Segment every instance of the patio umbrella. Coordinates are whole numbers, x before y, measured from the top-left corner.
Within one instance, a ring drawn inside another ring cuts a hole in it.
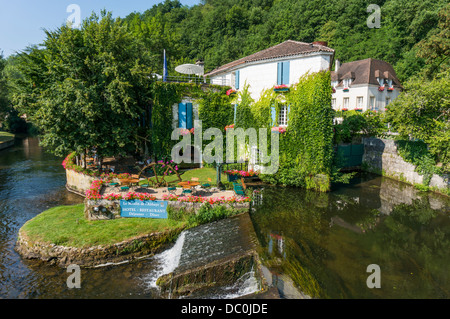
[[[180,65],[175,68],[175,71],[179,72],[179,73],[191,75],[192,74],[201,74],[203,70],[202,67],[199,66],[195,64],[182,64],[184,65]]]

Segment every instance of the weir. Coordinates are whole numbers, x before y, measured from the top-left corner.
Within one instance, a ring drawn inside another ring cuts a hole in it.
[[[257,292],[264,292],[267,288],[267,283],[262,274],[260,261],[257,252],[257,248],[259,244],[248,213],[244,213],[233,217],[203,225],[184,231],[179,237],[173,247],[154,257],[160,262],[160,268],[149,279],[150,285],[159,287],[162,296],[166,298],[235,298],[253,294]]]

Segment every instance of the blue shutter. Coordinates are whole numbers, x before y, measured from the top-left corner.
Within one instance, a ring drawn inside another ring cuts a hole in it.
[[[282,84],[286,84],[287,85],[289,84],[290,70],[290,61],[285,61],[287,62],[281,62],[283,63],[282,70]]]
[[[236,124],[236,120],[237,110],[237,104],[234,104],[234,119],[233,123]]]
[[[283,66],[283,63],[282,62],[278,62],[277,65],[277,85],[281,85],[282,83]]]
[[[193,126],[193,107],[192,103],[186,103],[186,127],[187,129],[191,129]]]
[[[186,128],[187,120],[186,104],[182,103],[179,103],[178,108],[178,116],[179,128]]]
[[[276,124],[276,111],[275,107],[272,106],[271,109],[271,126],[275,126]]]
[[[239,70],[235,72],[235,89],[237,90],[239,89],[240,77],[240,72]]]

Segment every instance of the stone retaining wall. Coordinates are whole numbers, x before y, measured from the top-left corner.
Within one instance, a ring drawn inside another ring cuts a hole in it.
[[[84,196],[86,191],[89,190],[89,189],[91,185],[94,180],[99,179],[94,177],[93,177],[80,173],[74,171],[69,169],[66,169],[66,187],[68,190]]]
[[[363,141],[364,146],[363,165],[365,170],[389,177],[412,184],[423,184],[423,176],[415,171],[416,166],[403,160],[403,158],[397,153],[397,146],[394,140],[371,138],[364,138]],[[442,190],[447,190],[450,186],[449,176],[447,175],[441,176],[434,174],[431,179],[429,186]]]
[[[2,143],[0,143],[0,150],[6,149],[7,148],[13,146],[15,142],[13,138],[12,140],[7,141]]]
[[[20,231],[15,249],[23,257],[29,259],[39,259],[43,261],[63,267],[67,267],[71,264],[75,264],[81,267],[93,267],[105,264],[127,262],[137,258],[153,255],[162,251],[180,234],[183,228],[170,230],[166,232],[154,233],[133,238],[119,243],[103,246],[96,246],[85,248],[69,247],[52,244],[30,241],[24,231]]]

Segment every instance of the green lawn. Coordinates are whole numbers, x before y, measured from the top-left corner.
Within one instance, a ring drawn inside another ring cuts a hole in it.
[[[84,204],[70,206],[61,206],[53,208],[43,212],[27,222],[22,229],[32,241],[38,241],[71,247],[86,247],[96,245],[105,245],[117,243],[138,236],[166,230],[180,228],[185,226],[185,221],[175,221],[168,219],[125,218],[103,221],[89,221],[84,218]]]
[[[214,168],[199,168],[195,169],[189,170],[180,175],[183,181],[188,181],[194,178],[198,178],[200,183],[210,183],[215,186],[217,182],[216,169]],[[165,181],[170,182],[178,180],[176,175],[165,176]],[[223,173],[221,175],[222,182],[227,181],[227,175]],[[155,181],[154,176],[149,180]],[[207,180],[210,178],[211,182]]]
[[[10,140],[14,139],[14,134],[8,133],[9,132],[0,131],[0,143],[6,142]]]

